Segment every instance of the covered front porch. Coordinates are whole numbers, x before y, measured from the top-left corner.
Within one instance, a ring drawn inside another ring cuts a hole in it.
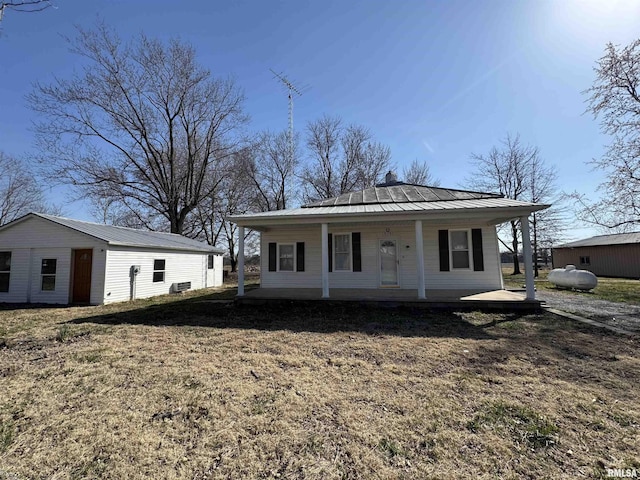
[[[313,235],[318,240],[321,264],[320,275],[314,276],[315,280],[297,288],[284,288],[291,286],[269,285],[263,286],[258,290],[244,293],[244,242],[245,226],[240,224],[238,230],[239,249],[238,262],[238,300],[242,303],[254,303],[269,300],[298,300],[302,301],[321,300],[417,303],[435,305],[439,304],[468,306],[481,305],[485,302],[492,302],[492,305],[512,305],[522,303],[539,307],[540,303],[536,302],[528,216],[521,216],[523,253],[524,253],[525,287],[523,292],[513,292],[495,288],[503,287],[501,279],[490,286],[484,285],[473,290],[461,288],[448,290],[440,284],[440,288],[428,288],[428,284],[425,280],[425,254],[423,236],[423,221],[419,219],[410,220],[411,234],[415,240],[410,246],[407,241],[406,250],[415,249],[415,264],[413,288],[355,288],[362,285],[354,285],[354,288],[345,288],[352,285],[333,285],[330,281],[330,266],[331,255],[328,243],[329,223],[310,223],[311,228],[316,229]],[[496,245],[494,259],[499,262],[499,256]],[[493,227],[496,220],[485,222]],[[474,273],[475,268],[469,268],[470,275]],[[472,286],[466,281],[465,287]],[[389,222],[378,222],[385,225]],[[434,285],[441,282],[430,282]],[[400,287],[398,282],[395,286]]]
[[[245,291],[244,296],[239,296],[235,299],[239,304],[250,305],[258,305],[267,303],[290,302],[354,302],[384,306],[404,305],[428,309],[494,310],[538,311],[541,307],[541,302],[535,299],[527,299],[525,291],[496,290],[479,293],[468,290],[457,290],[427,289],[423,298],[419,298],[415,291],[398,289],[332,289],[329,297],[323,297],[322,288],[258,288]]]

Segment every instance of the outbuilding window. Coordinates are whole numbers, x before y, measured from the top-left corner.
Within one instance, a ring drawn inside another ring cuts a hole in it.
[[[0,252],[0,292],[8,292],[9,290],[10,277],[11,259],[11,252]]]
[[[41,291],[55,291],[56,278],[57,266],[57,259],[42,259],[41,268]]]
[[[214,255],[210,254],[209,256],[208,254],[208,268],[209,270],[214,269]]]
[[[580,265],[590,265],[590,256],[580,256]]]
[[[154,259],[153,280],[154,283],[161,282],[165,282],[165,259]]]

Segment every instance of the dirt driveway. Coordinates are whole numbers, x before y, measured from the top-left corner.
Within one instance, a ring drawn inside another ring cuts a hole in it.
[[[556,291],[548,290],[542,290],[537,292],[537,298],[544,301],[546,306],[592,319],[613,326],[617,327],[640,334],[640,306],[608,301],[594,298],[588,293],[583,293],[567,292],[560,290]]]

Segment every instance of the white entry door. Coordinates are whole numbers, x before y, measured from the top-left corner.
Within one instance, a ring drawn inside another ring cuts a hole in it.
[[[384,240],[380,240],[380,282],[381,286],[398,286],[398,269],[397,242],[394,240],[390,240],[386,239]]]

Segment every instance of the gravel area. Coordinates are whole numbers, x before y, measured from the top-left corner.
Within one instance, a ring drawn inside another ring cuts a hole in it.
[[[589,293],[581,293],[579,294],[567,292],[561,290],[555,291],[545,290],[543,291],[538,291],[536,295],[538,299],[544,301],[547,306],[595,320],[613,326],[617,327],[640,334],[640,306],[631,305],[624,303],[614,302],[592,298]]]

